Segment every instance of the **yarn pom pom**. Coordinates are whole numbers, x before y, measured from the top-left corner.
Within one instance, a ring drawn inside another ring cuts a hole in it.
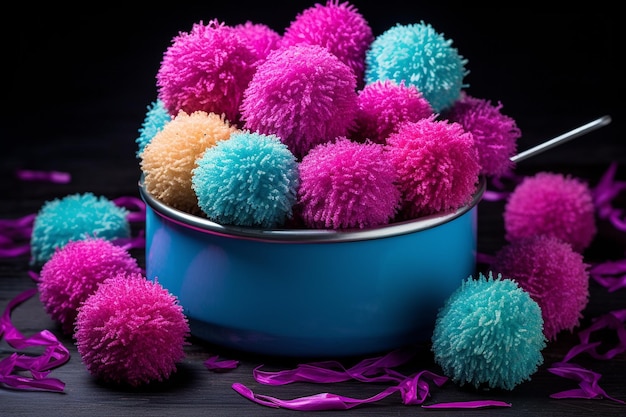
[[[524,178],[516,187],[510,195],[505,205],[503,216],[506,235],[506,239],[510,242],[522,238],[542,234],[552,235],[571,245],[574,250],[582,253],[591,243],[597,231],[595,220],[595,208],[591,191],[587,183],[575,177],[558,173],[540,172],[532,176]]]
[[[320,45],[324,47],[352,69],[357,79],[362,82],[365,69],[365,54],[374,39],[372,30],[368,23],[355,6],[347,2],[340,3],[336,0],[328,0],[325,5],[317,4],[301,12],[291,24],[287,27],[283,36],[282,46],[286,47],[298,44]]]
[[[395,215],[400,203],[400,192],[395,184],[395,172],[384,150],[383,145],[370,142],[362,143],[353,142],[343,137],[333,142],[319,145],[313,149],[304,157],[299,166],[301,185],[299,191],[299,206],[304,223],[311,228],[364,228],[388,223]]]
[[[139,136],[135,139],[138,146],[136,154],[136,158],[141,158],[143,151],[146,146],[159,131],[163,129],[164,125],[170,121],[171,117],[161,100],[157,99],[148,106],[148,109],[141,127],[139,130]]]
[[[467,86],[462,82],[468,72],[465,67],[467,62],[452,45],[452,40],[447,39],[441,34],[435,31],[431,25],[422,22],[408,25],[397,24],[376,37],[366,54],[366,64],[365,79],[367,84],[379,80],[392,79],[399,83],[404,80],[407,84],[415,85],[418,89],[429,102],[435,112],[439,113],[450,106],[460,97],[461,90]]]
[[[218,141],[227,140],[236,129],[223,117],[216,114],[199,111],[189,114],[182,111],[161,130],[144,150],[141,161],[141,167],[144,174],[144,183],[146,190],[162,202],[180,210],[194,214],[199,213],[197,199],[192,187],[192,171],[196,165],[196,160],[203,154],[206,149],[215,145]]]
[[[397,130],[398,126],[407,120],[413,122],[432,115],[433,111],[430,105],[415,86],[407,85],[403,82],[397,83],[391,80],[378,81],[365,85],[363,89],[359,91],[357,104],[356,127],[351,136],[352,140],[362,141],[369,139],[374,142],[384,144],[388,136]]]
[[[515,155],[517,148],[517,141],[521,136],[521,132],[514,119],[502,113],[502,103],[495,105],[488,101],[463,94],[460,98],[445,115],[448,120],[460,123],[465,129],[473,134],[479,157],[481,168],[481,173],[485,175],[499,177],[511,171],[514,165],[510,158]]]
[[[264,62],[260,64],[244,95],[241,111],[245,129],[268,135],[277,135],[299,160],[315,145],[347,135],[354,122],[357,101],[356,80],[352,70],[322,46],[301,44],[272,51]]]
[[[407,122],[401,125],[396,133],[392,133],[387,139],[387,145],[392,163],[399,177],[399,185],[404,201],[403,214],[409,218],[454,210],[470,202],[478,182],[480,167],[477,153],[472,134],[466,131],[457,123],[434,119],[434,115],[415,122]]]
[[[250,48],[255,55],[258,63],[266,58],[270,51],[277,49],[280,45],[282,38],[280,34],[264,24],[248,21],[244,23],[234,26],[234,30],[239,33],[243,39],[245,44]]]
[[[83,240],[89,237],[96,237],[111,240],[130,237],[130,226],[127,216],[128,212],[125,208],[118,206],[112,201],[103,196],[98,197],[91,193],[74,194],[45,202],[35,218],[31,235],[31,265],[40,266],[47,262],[56,250],[65,246],[68,242],[76,240]]]
[[[193,25],[190,32],[181,32],[173,38],[172,43],[165,52],[156,76],[159,97],[172,116],[182,110],[189,114],[199,110],[209,113],[224,114],[227,119],[233,123],[237,122],[239,105],[244,91],[256,68],[257,54],[245,43],[245,39],[237,31],[215,19],[205,25],[201,22]]]
[[[542,329],[543,324],[540,306],[512,279],[504,279],[499,274],[495,279],[490,271],[487,277],[482,274],[476,279],[469,277],[448,299],[438,313],[432,340],[432,349],[435,361],[443,370],[444,374],[460,385],[470,384],[477,388],[494,388],[510,390],[531,377],[543,362],[542,351],[547,344]]]
[[[176,370],[176,364],[185,357],[184,348],[189,332],[189,326],[177,299],[155,281],[149,281],[139,274],[124,275],[120,274],[104,281],[92,295],[79,307],[74,334],[78,351],[89,372],[102,381],[108,383],[126,384],[135,387],[155,381],[167,380]]]
[[[572,330],[579,325],[583,309],[587,306],[589,295],[589,265],[584,263],[582,255],[572,249],[570,245],[552,236],[539,235],[517,240],[503,247],[497,254],[491,268],[504,276],[515,280],[538,304],[542,310],[544,325],[544,333],[547,339],[551,340],[556,339],[557,334],[563,330]]]
[[[50,317],[60,323],[63,331],[67,334],[73,333],[78,308],[97,288],[104,280],[121,273],[141,273],[141,269],[135,259],[123,248],[103,239],[88,238],[84,240],[68,242],[62,249],[57,250],[43,266],[41,270],[38,285],[40,299],[46,311]]]
[[[209,218],[219,223],[243,226],[257,226],[267,228],[283,224],[286,219],[292,217],[292,208],[296,201],[296,195],[299,181],[297,163],[296,159],[286,146],[275,136],[241,131],[231,135],[230,140],[220,142],[208,149],[197,162],[197,167],[193,170],[192,186],[197,196],[200,208]]]

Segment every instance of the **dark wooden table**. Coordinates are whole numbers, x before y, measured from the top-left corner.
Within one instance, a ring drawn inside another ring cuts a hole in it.
[[[240,2],[237,6],[196,4],[159,10],[131,11],[104,6],[97,15],[59,10],[31,10],[22,4],[12,25],[8,52],[10,77],[5,78],[4,112],[1,127],[0,219],[15,219],[37,212],[46,201],[81,191],[113,198],[138,195],[137,184],[140,174],[135,141],[148,104],[157,97],[154,78],[164,48],[179,30],[188,30],[191,23],[216,17],[233,24],[251,20],[266,22],[280,31],[309,2],[295,2],[288,6],[260,8]],[[604,115],[611,115],[613,123],[580,139],[518,164],[521,176],[547,170],[580,176],[594,185],[612,162],[619,163],[618,180],[626,179],[626,148],[624,144],[624,73],[616,61],[624,48],[616,10],[594,5],[587,9],[552,10],[457,8],[447,5],[410,8],[392,2],[383,9],[367,2],[356,3],[378,33],[396,22],[427,21],[447,35],[469,60],[469,90],[474,96],[503,101],[505,112],[515,118],[524,135],[519,142],[520,151]],[[327,392],[363,399],[382,391],[381,385],[352,382],[318,385],[301,383],[279,387],[263,386],[254,382],[251,370],[262,364],[275,369],[288,369],[308,359],[283,359],[233,351],[192,338],[178,372],[165,382],[131,390],[100,383],[88,373],[73,343],[46,314],[37,296],[14,309],[12,323],[26,335],[49,328],[71,352],[71,360],[50,374],[66,383],[63,393],[13,390],[0,386],[0,415],[105,416],[163,416],[172,415],[259,416],[294,415],[302,412],[262,407],[243,398],[230,387],[241,382],[259,393],[286,399]],[[546,369],[577,343],[576,335],[565,332],[543,350],[544,364],[531,378],[511,391],[479,391],[449,383],[431,391],[433,403],[493,399],[511,403],[511,408],[468,410],[427,410],[402,404],[398,395],[347,411],[307,412],[312,415],[411,415],[433,413],[440,415],[575,416],[626,416],[626,406],[607,399],[551,399],[549,394],[577,387],[573,381],[555,376]],[[0,312],[22,291],[37,286],[29,276],[29,255],[0,259]],[[599,384],[610,396],[626,401],[626,357],[623,353],[607,362],[582,355],[576,362],[603,375]],[[492,254],[504,244],[501,202],[482,201],[479,206],[478,251]],[[626,236],[600,221],[598,235],[584,255],[588,263],[623,258],[626,247]],[[626,307],[626,289],[611,292],[591,280],[591,295],[580,328],[603,314]],[[67,184],[21,181],[14,175],[18,169],[68,172],[73,180]],[[408,371],[429,370],[440,373],[425,342],[415,359],[406,365]],[[239,368],[217,374],[206,369],[202,363],[211,356],[240,360]],[[2,340],[0,344],[0,360],[15,351]],[[132,251],[142,265],[146,258],[139,248]],[[361,358],[342,358],[347,365]],[[607,333],[605,343],[616,342]]]

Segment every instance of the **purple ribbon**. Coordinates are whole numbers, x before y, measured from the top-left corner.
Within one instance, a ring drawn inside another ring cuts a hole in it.
[[[610,292],[612,292],[626,287],[626,259],[622,259],[615,261],[608,261],[603,263],[599,263],[591,267],[589,272],[591,277]]]
[[[37,214],[32,214],[16,219],[6,219],[0,220],[0,258],[8,258],[21,256],[30,252],[30,242],[34,221]]]
[[[220,360],[218,355],[212,356],[207,359],[204,363],[205,367],[209,370],[216,372],[224,371],[234,369],[238,367],[240,361],[234,360]]]
[[[622,191],[626,190],[626,182],[622,181],[616,181],[615,176],[617,169],[617,163],[613,162],[609,166],[592,192],[593,199],[597,214],[600,219],[608,220],[618,231],[626,231],[626,221],[623,210],[614,207],[614,200]]]
[[[23,181],[41,181],[54,183],[61,184],[68,184],[71,180],[71,176],[68,172],[52,171],[42,171],[21,169],[16,171],[16,177]]]

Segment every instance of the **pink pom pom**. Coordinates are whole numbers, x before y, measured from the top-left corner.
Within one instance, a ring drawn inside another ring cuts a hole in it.
[[[104,281],[95,293],[88,298],[78,311],[75,336],[78,351],[89,372],[104,382],[126,384],[137,386],[154,381],[163,381],[176,371],[176,364],[185,357],[184,349],[189,332],[189,327],[181,306],[177,303],[177,299],[155,281],[149,281],[139,274],[126,275],[121,274]]]
[[[515,155],[517,148],[517,141],[521,136],[521,132],[514,119],[501,113],[502,104],[493,105],[489,101],[462,94],[462,96],[445,115],[448,120],[460,123],[465,129],[473,134],[479,157],[482,175],[501,176],[511,171],[514,165],[510,158]]]
[[[114,244],[110,240],[90,238],[85,240],[71,241],[62,248],[57,250],[42,267],[38,284],[40,299],[46,311],[52,318],[60,323],[65,334],[73,334],[77,310],[83,301],[95,291],[104,280],[121,273],[140,273],[141,269],[134,258],[123,248]]]
[[[244,42],[253,52],[259,61],[265,60],[270,51],[278,48],[282,39],[281,35],[265,24],[248,22],[234,26],[234,30],[243,38]]]
[[[505,277],[513,279],[534,299],[541,308],[544,322],[544,334],[547,339],[555,339],[558,333],[564,330],[572,330],[579,325],[583,309],[587,306],[589,295],[589,265],[584,263],[582,255],[572,249],[570,245],[553,236],[537,235],[531,237],[520,239],[505,246],[495,256],[492,269]]]
[[[457,209],[470,202],[478,182],[480,166],[478,162],[478,157],[472,134],[464,130],[460,124],[444,120],[436,121],[434,115],[415,122],[406,122],[400,126],[397,132],[391,134],[386,140],[391,160],[399,177],[399,185],[404,201],[403,214],[408,218],[412,218]]]
[[[182,32],[175,37],[163,56],[157,75],[158,96],[170,114],[175,117],[181,109],[189,114],[200,110],[208,113],[223,114],[230,122],[237,123],[239,107],[244,91],[256,68],[257,55],[248,47],[238,31],[215,20],[206,25],[200,23],[194,24],[190,33]]]
[[[291,24],[286,28],[281,45],[286,47],[298,44],[306,44],[323,46],[353,70],[356,77],[360,83],[363,79],[365,68],[365,56],[367,51],[374,39],[372,30],[365,18],[361,15],[355,6],[347,2],[340,3],[336,0],[328,0],[325,5],[317,4],[301,12]]]
[[[315,45],[297,45],[285,48],[280,48],[271,52],[265,61],[259,65],[258,69],[245,92],[241,108],[242,118],[245,122],[244,128],[262,134],[278,136],[288,147],[297,158],[302,158],[313,146],[347,135],[355,120],[357,96],[355,76],[351,69],[323,47]]]
[[[362,143],[353,142],[343,137],[333,142],[319,145],[313,149],[304,157],[299,166],[300,172],[299,205],[304,223],[311,228],[364,228],[388,223],[395,215],[400,203],[400,193],[395,184],[395,173],[382,145],[370,142]]]
[[[540,172],[531,177],[527,177],[511,192],[504,209],[504,223],[506,234],[506,239],[510,241],[539,234],[546,234],[554,236],[571,245],[574,250],[582,252],[590,245],[596,233],[595,210],[591,191],[586,183],[576,178],[558,173]]]
[[[398,126],[406,121],[414,122],[433,115],[433,110],[429,103],[414,85],[405,85],[404,80],[400,83],[390,80],[376,81],[368,84],[359,92],[357,106],[356,127],[351,136],[353,140],[361,141],[368,139],[376,143],[384,144],[388,136],[397,130]]]

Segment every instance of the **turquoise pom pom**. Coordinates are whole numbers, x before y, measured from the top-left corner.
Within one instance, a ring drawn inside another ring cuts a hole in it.
[[[462,82],[468,72],[465,67],[467,62],[452,45],[452,41],[435,31],[431,25],[423,23],[403,25],[398,24],[377,36],[366,53],[366,63],[365,80],[367,84],[377,81],[390,79],[399,83],[403,81],[408,85],[415,85],[430,104],[434,111],[438,113],[452,106],[456,100],[460,98],[461,91],[469,86]]]
[[[50,200],[45,203],[35,217],[31,238],[31,265],[43,265],[54,254],[55,250],[64,247],[69,241],[83,240],[89,237],[96,237],[108,240],[130,237],[130,225],[127,217],[128,211],[104,197],[97,197],[91,193],[69,195],[61,199]]]
[[[139,130],[139,135],[135,141],[138,147],[136,154],[136,158],[141,158],[144,149],[150,142],[155,135],[162,130],[165,125],[171,120],[171,116],[166,109],[163,102],[159,99],[155,100],[149,106],[141,127]]]
[[[293,209],[296,199],[299,177],[296,158],[283,142],[277,136],[241,131],[232,134],[229,139],[217,142],[215,146],[208,148],[197,161],[197,165],[192,174],[192,187],[197,196],[200,209],[212,220],[222,224],[268,228],[280,225],[293,216]]]
[[[547,345],[543,330],[543,321],[540,306],[512,279],[502,279],[500,274],[495,279],[490,271],[488,278],[481,274],[477,279],[469,278],[452,294],[438,313],[432,340],[432,349],[436,361],[443,370],[444,374],[460,385],[471,384],[476,388],[485,387],[511,390],[521,382],[528,380],[543,362],[542,350]]]

